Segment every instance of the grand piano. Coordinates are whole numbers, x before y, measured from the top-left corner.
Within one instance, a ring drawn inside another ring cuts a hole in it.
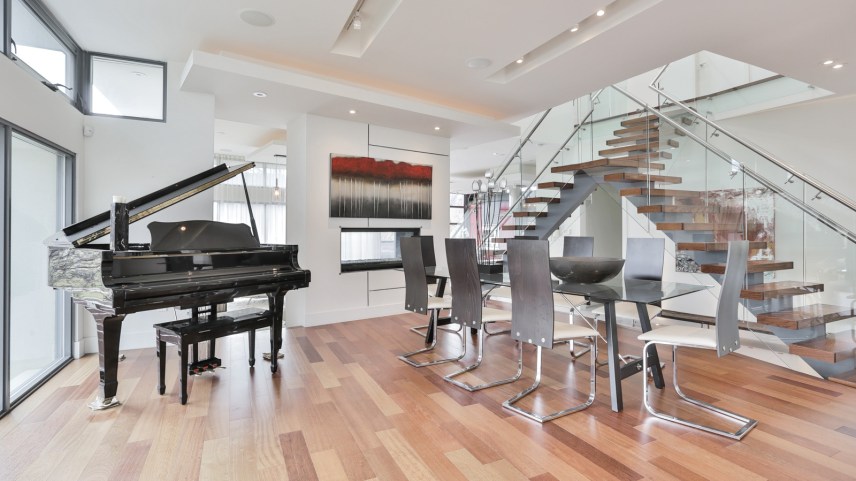
[[[215,311],[215,306],[245,296],[266,294],[273,319],[271,336],[271,371],[276,372],[278,351],[282,344],[282,319],[284,296],[289,290],[308,287],[311,272],[300,268],[297,261],[298,247],[294,245],[261,245],[251,208],[249,227],[244,224],[227,224],[210,221],[190,221],[152,229],[152,244],[133,244],[128,242],[128,225],[239,175],[253,167],[253,162],[235,166],[221,165],[129,202],[114,198],[111,210],[66,227],[45,241],[49,248],[49,286],[66,291],[94,317],[97,327],[100,380],[99,393],[90,408],[105,409],[120,404],[117,398],[119,350],[122,322],[126,315],[137,312],[172,307],[191,309],[195,317],[200,307]],[[97,244],[92,241],[110,235],[110,244]],[[244,181],[244,191],[250,209],[249,195]]]

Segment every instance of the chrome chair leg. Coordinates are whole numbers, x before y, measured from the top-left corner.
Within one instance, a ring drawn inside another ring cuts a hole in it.
[[[453,379],[455,377],[475,369],[480,365],[483,359],[483,351],[485,328],[485,324],[483,324],[481,329],[479,329],[479,344],[476,362],[458,371],[452,373],[444,377],[444,380],[467,391],[472,392],[492,387],[517,381],[520,377],[523,369],[522,360],[522,353],[518,360],[518,369],[514,376],[507,378],[493,381],[473,386],[467,383]],[[518,342],[518,348],[522,350],[522,345]]]
[[[510,333],[511,330],[510,327],[507,329],[502,329],[498,331],[492,332],[490,332],[487,328],[487,324],[484,325],[485,335],[490,336],[504,334]]]
[[[585,409],[593,403],[596,395],[596,362],[597,350],[595,338],[589,338],[591,342],[590,388],[590,393],[588,398],[584,403],[559,411],[550,414],[542,415],[538,415],[532,412],[513,405],[530,394],[540,385],[541,378],[542,350],[542,346],[537,346],[536,363],[536,374],[534,383],[528,388],[503,403],[503,407],[532,420],[542,423]],[[520,362],[522,363],[523,350],[521,347]]]
[[[412,356],[432,351],[435,347],[437,342],[437,327],[436,320],[438,310],[433,310],[431,315],[434,322],[430,323],[433,325],[433,340],[429,346],[421,349],[400,355],[397,357],[402,361],[414,367],[422,367],[457,361],[463,358],[466,354],[466,340],[462,334],[461,336],[462,352],[458,357],[433,360],[419,363],[410,359]],[[459,328],[459,334],[461,331]]]
[[[410,328],[409,330],[414,333],[420,336],[425,337],[426,333],[425,331],[430,327],[430,324],[425,324],[427,325],[415,326]],[[444,326],[438,328],[448,332],[460,332],[461,328],[460,326],[456,329],[449,328]]]
[[[708,411],[714,412],[743,424],[735,431],[726,431],[704,425],[655,410],[650,402],[649,385],[647,376],[642,376],[643,382],[643,403],[649,413],[659,418],[733,439],[740,440],[752,429],[757,425],[757,420],[752,419],[688,396],[681,390],[678,381],[677,354],[677,346],[673,345],[673,383],[677,394],[685,401]],[[648,348],[658,343],[648,342],[643,349],[643,371],[647,373],[648,363]]]

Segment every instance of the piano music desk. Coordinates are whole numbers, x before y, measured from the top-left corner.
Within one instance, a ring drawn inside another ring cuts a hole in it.
[[[183,406],[187,401],[187,376],[193,368],[194,374],[220,367],[220,362],[213,354],[213,347],[209,353],[209,359],[204,360],[194,359],[193,365],[188,365],[188,349],[200,342],[209,341],[213,342],[217,338],[248,331],[249,349],[249,365],[253,368],[255,361],[255,330],[272,326],[273,316],[270,310],[248,308],[216,314],[214,319],[187,319],[155,324],[157,348],[159,363],[158,391],[162,396],[165,392],[166,343],[175,344],[179,349],[180,367],[179,371],[180,387],[180,401]],[[277,361],[274,357],[271,361],[273,367]]]

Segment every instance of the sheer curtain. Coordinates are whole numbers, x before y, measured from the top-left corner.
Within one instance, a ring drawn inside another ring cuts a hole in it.
[[[244,173],[251,203],[261,242],[267,244],[285,244],[286,209],[285,198],[286,165],[271,163],[255,162],[255,167]],[[241,177],[237,176],[214,188],[213,217],[214,221],[251,224]],[[231,165],[246,162],[245,157],[240,156],[215,154],[215,165],[224,164]]]

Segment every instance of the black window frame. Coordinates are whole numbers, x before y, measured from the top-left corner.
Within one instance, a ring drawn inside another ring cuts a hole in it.
[[[81,48],[57,19],[40,0],[19,0],[67,50],[75,57],[73,66],[74,70],[72,91],[77,90],[72,96],[62,94],[72,105],[82,112],[82,78],[81,73],[84,62],[85,51]],[[16,64],[27,72],[53,92],[59,89],[13,53],[11,48],[12,38],[12,9],[11,0],[2,0],[4,12],[3,21],[3,53]]]
[[[168,67],[167,62],[128,56],[98,52],[91,52],[87,51],[84,53],[86,68],[82,71],[81,79],[86,87],[83,90],[82,98],[84,107],[82,111],[85,115],[92,116],[115,118],[166,123],[167,119],[168,75]],[[96,113],[92,111],[92,98],[93,78],[92,74],[94,57],[135,62],[159,66],[163,68],[162,103],[162,118],[159,119],[153,118]]]

